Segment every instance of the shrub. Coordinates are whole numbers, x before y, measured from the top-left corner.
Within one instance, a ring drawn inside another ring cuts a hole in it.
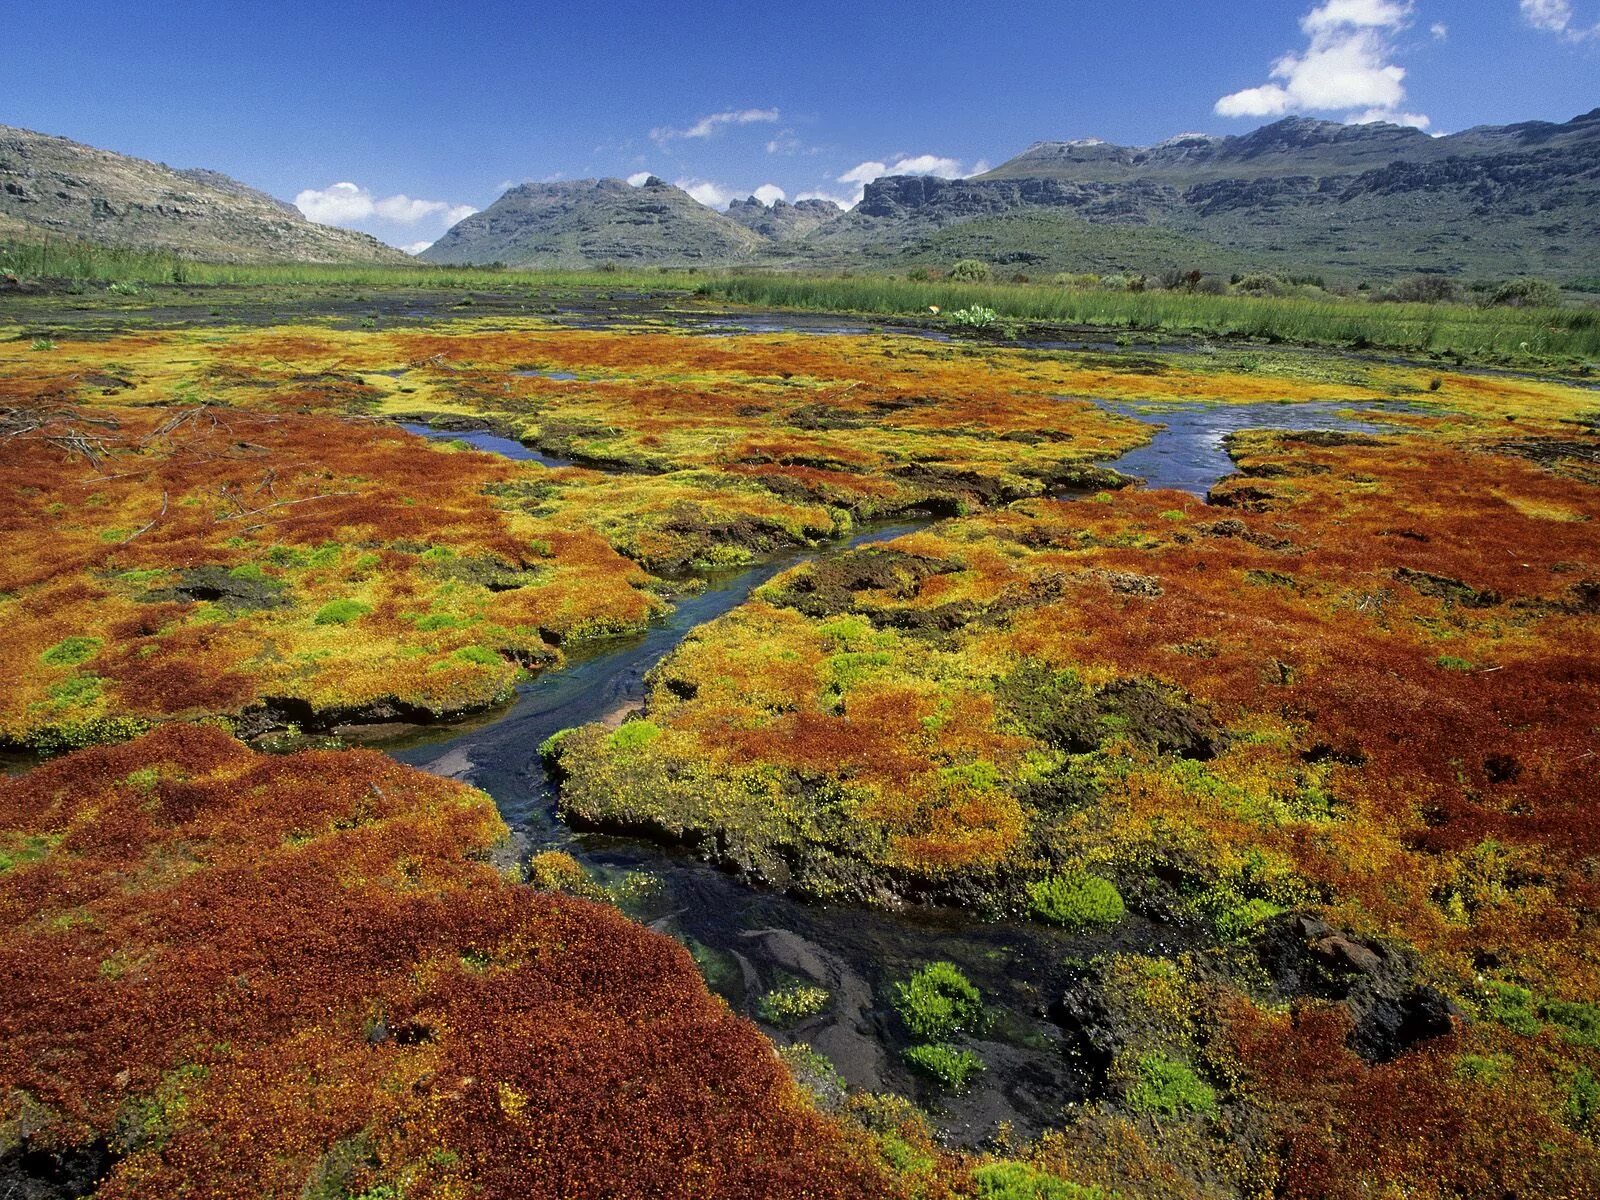
[[[371,611],[368,605],[349,599],[339,599],[325,604],[315,614],[313,620],[316,625],[345,625]]]
[[[999,321],[999,313],[994,309],[976,305],[949,313],[949,320],[953,323],[967,328],[984,329],[991,327]]]
[[[969,1032],[980,1027],[983,1020],[982,994],[953,963],[938,961],[929,964],[911,976],[910,980],[895,984],[893,1003],[910,1033],[920,1041],[941,1041],[961,1032]]]
[[[1561,299],[1561,289],[1549,281],[1533,277],[1525,277],[1501,283],[1491,294],[1488,303],[1495,306],[1522,307],[1550,307],[1558,305]]]
[[[963,259],[953,264],[948,273],[948,279],[953,282],[985,282],[990,280],[992,272],[987,264],[977,259]]]
[[[788,1026],[821,1013],[826,1009],[832,997],[827,989],[809,983],[798,983],[788,987],[774,989],[761,998],[757,1005],[757,1011],[762,1020],[776,1026]]]
[[[1286,286],[1278,276],[1265,273],[1252,273],[1239,277],[1235,282],[1236,290],[1246,294],[1278,297],[1285,294]]]
[[[1453,302],[1459,299],[1459,286],[1448,277],[1435,274],[1419,274],[1400,280],[1393,288],[1393,296],[1396,301],[1419,303],[1436,303]]]
[[[50,666],[71,666],[81,664],[94,656],[98,651],[102,643],[98,638],[76,635],[64,638],[40,654],[41,661]]]
[[[1042,1172],[1022,1162],[1002,1161],[977,1168],[972,1175],[976,1200],[1105,1200],[1106,1194],[1100,1188],[1082,1186]]]
[[[1187,1113],[1213,1114],[1216,1108],[1215,1090],[1196,1075],[1189,1065],[1160,1054],[1151,1053],[1141,1056],[1137,1064],[1137,1081],[1128,1094],[1128,1105],[1138,1112],[1164,1117],[1172,1117]]]
[[[1125,904],[1117,888],[1107,880],[1083,872],[1070,872],[1028,884],[1026,888],[1032,912],[1045,921],[1071,928],[1078,928],[1115,923],[1125,915]]]
[[[982,1059],[970,1050],[960,1049],[946,1043],[935,1043],[914,1046],[905,1051],[904,1058],[913,1068],[930,1077],[943,1088],[950,1091],[963,1091],[973,1075],[985,1069]]]

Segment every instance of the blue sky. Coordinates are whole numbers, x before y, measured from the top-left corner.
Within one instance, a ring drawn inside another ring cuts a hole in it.
[[[364,229],[400,246],[421,246],[515,181],[656,173],[720,207],[730,196],[823,194],[850,203],[865,180],[884,172],[973,173],[1039,140],[1092,137],[1144,145],[1183,132],[1239,133],[1293,111],[1342,120],[1394,118],[1446,133],[1482,123],[1567,119],[1600,104],[1600,0],[1031,0],[949,3],[944,0],[808,0],[770,5],[756,0],[523,0],[255,2],[168,0],[0,0],[0,23],[8,46],[0,79],[0,121],[182,166],[211,166],[301,205],[316,218]]]

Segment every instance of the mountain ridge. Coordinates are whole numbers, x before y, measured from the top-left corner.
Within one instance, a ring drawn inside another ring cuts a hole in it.
[[[203,168],[179,169],[56,136],[0,124],[0,233],[19,238],[55,237],[130,248],[164,250],[191,258],[227,261],[402,262],[408,255],[365,234],[312,222],[291,205],[221,173]]]

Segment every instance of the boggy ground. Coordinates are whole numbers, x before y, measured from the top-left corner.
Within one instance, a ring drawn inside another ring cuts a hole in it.
[[[2,665],[15,684],[0,702],[0,742],[49,751],[129,735],[164,719],[225,716],[245,735],[291,724],[315,730],[351,721],[444,719],[502,701],[523,671],[559,660],[560,646],[638,628],[663,606],[664,574],[743,564],[762,552],[839,537],[860,519],[912,511],[956,513],[1119,479],[1091,464],[1142,442],[1149,428],[1095,409],[1082,396],[1373,400],[1422,392],[1421,380],[1394,372],[1355,381],[1279,377],[1226,355],[1200,369],[1154,360],[1002,352],[902,337],[698,336],[655,330],[588,332],[498,320],[421,330],[369,331],[308,327],[103,333],[77,340],[0,342],[0,475],[8,502],[0,522],[0,613],[10,630]],[[591,466],[549,468],[414,439],[389,423],[410,417],[449,427],[491,428]]]
[[[967,381],[965,392],[906,400],[890,348],[855,356],[820,346],[794,363],[810,372],[801,382],[751,374],[765,349],[673,335],[622,337],[530,328],[515,334],[375,334],[296,330],[193,334],[138,333],[85,342],[6,342],[0,355],[0,469],[8,502],[1,532],[0,608],[10,629],[3,666],[15,683],[0,704],[0,740],[50,750],[128,735],[163,719],[226,716],[245,734],[280,725],[449,717],[503,700],[522,671],[558,660],[560,645],[638,628],[661,608],[668,585],[647,573],[739,564],[764,551],[838,537],[859,517],[929,505],[980,505],[1103,474],[1085,463],[1146,436],[1138,426],[1072,403],[1074,433],[1058,432],[1062,405],[1014,374]],[[376,418],[403,415],[505,430],[631,473],[525,464],[413,437]],[[1047,430],[1050,444],[1006,443],[974,426],[980,401],[1018,431]],[[530,361],[601,371],[605,377],[583,384],[514,373]],[[902,429],[863,430],[880,405],[913,412]]]
[[[172,724],[129,744],[84,750],[0,785],[0,1194],[9,1196],[386,1198],[635,1196],[884,1198],[903,1194],[876,1138],[859,1123],[820,1115],[758,1032],[708,993],[687,952],[602,904],[538,891],[484,860],[507,835],[488,796],[361,751],[262,756],[215,729]]]
[[[794,569],[688,640],[656,669],[646,710],[619,728],[583,727],[553,743],[569,819],[681,838],[773,885],[884,904],[921,896],[1085,928],[1116,921],[1123,908],[1206,935],[1213,949],[1161,959],[1112,955],[1067,970],[1054,1014],[1100,1082],[1098,1096],[1036,1150],[1063,1176],[1143,1195],[1419,1196],[1600,1195],[1595,1133],[1600,1106],[1600,970],[1595,938],[1600,692],[1600,439],[1592,396],[1503,381],[1450,380],[1434,414],[1411,414],[1393,436],[1246,433],[1230,443],[1240,470],[1203,501],[1178,493],[1125,491],[1080,502],[1030,500]]]

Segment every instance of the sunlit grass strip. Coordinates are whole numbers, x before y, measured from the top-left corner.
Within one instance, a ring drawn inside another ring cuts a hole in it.
[[[1358,300],[1242,297],[1153,291],[1139,293],[1033,285],[956,284],[869,277],[831,278],[774,275],[725,277],[700,281],[699,294],[752,305],[890,315],[926,314],[932,306],[949,312],[979,306],[996,310],[1002,318],[1191,336],[1246,337],[1278,342],[1455,354],[1468,358],[1600,358],[1600,310],[1589,308],[1557,309],[1478,308],[1461,305],[1379,304]]]

